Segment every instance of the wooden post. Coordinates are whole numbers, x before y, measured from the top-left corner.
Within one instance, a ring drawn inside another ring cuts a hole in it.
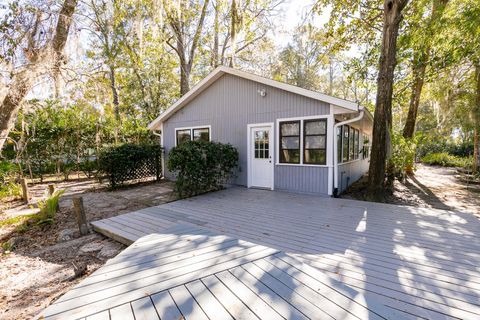
[[[48,187],[48,192],[49,196],[52,196],[54,194],[55,190],[55,186],[53,184],[49,184]]]
[[[29,193],[28,186],[27,182],[25,178],[22,178],[20,182],[21,182],[22,192],[22,199],[26,202],[24,203],[28,203],[30,198]]]
[[[89,233],[88,223],[86,217],[84,208],[83,203],[83,198],[81,197],[74,197],[73,199],[72,197],[73,207],[79,229],[81,235],[85,235]]]

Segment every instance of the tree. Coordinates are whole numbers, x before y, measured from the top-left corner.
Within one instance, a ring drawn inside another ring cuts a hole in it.
[[[42,67],[47,67],[50,71],[52,66],[57,73],[63,61],[63,50],[67,41],[74,11],[77,5],[77,0],[65,0],[59,12],[54,34],[52,38],[46,38],[44,34],[44,30],[41,26],[43,13],[38,9],[28,12],[30,10],[24,9],[19,9],[18,5],[13,6],[10,14],[6,16],[3,24],[23,30],[23,34],[12,35],[14,37],[4,37],[3,41],[10,45],[12,39],[15,44],[10,54],[20,54],[27,63],[18,70],[14,75],[7,93],[0,106],[0,153],[10,131],[14,124],[22,101],[31,89],[36,78],[40,75]],[[27,25],[21,25],[25,18],[30,23]]]
[[[164,8],[168,24],[172,32],[174,44],[168,42],[171,47],[178,55],[180,67],[180,95],[186,94],[190,88],[190,77],[197,49],[204,25],[209,0],[204,0],[202,4],[196,4],[192,6],[188,6],[188,0],[179,0],[175,6],[168,1],[164,1]],[[197,22],[195,19],[198,11],[200,11],[200,15]]]
[[[438,23],[442,15],[449,0],[432,0],[432,5],[430,17],[426,19],[422,16],[422,22],[426,20],[426,23],[419,23],[415,26],[414,35],[412,36],[415,47],[413,48],[412,69],[412,80],[411,93],[408,113],[403,132],[403,138],[413,138],[420,99],[425,79],[426,68],[430,62],[432,41],[435,34],[441,26]]]
[[[381,51],[379,62],[377,82],[377,88],[372,139],[372,146],[368,180],[368,197],[377,200],[383,200],[385,193],[385,173],[387,156],[390,145],[390,132],[392,128],[392,102],[394,71],[396,64],[397,40],[400,24],[403,18],[402,12],[409,0],[385,0],[384,4],[382,40]]]

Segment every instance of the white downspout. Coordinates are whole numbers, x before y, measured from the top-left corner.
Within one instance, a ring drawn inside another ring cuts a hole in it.
[[[336,136],[338,127],[354,122],[361,120],[363,117],[365,112],[363,107],[360,107],[360,113],[357,117],[341,122],[338,123],[334,125],[334,137],[335,135],[334,144],[334,163],[333,167],[334,175],[334,184],[333,195],[334,197],[338,197],[338,143],[338,139]],[[342,139],[343,141],[343,137],[342,135]]]

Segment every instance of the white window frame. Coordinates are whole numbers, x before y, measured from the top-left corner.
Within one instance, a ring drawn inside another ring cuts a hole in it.
[[[212,141],[211,136],[212,138],[212,132],[211,125],[204,125],[202,126],[197,126],[183,127],[175,128],[175,148],[177,145],[177,131],[186,130],[190,130],[190,134],[191,140],[192,142],[193,136],[193,129],[205,129],[205,128],[209,129],[209,141]]]
[[[330,155],[331,157],[331,151],[329,147],[330,141],[329,141],[331,133],[329,131],[330,122],[332,121],[330,115],[317,115],[315,116],[294,117],[288,118],[282,118],[276,119],[276,136],[275,134],[276,154],[275,152],[276,158],[275,165],[284,166],[291,166],[314,167],[330,167],[329,160]],[[326,164],[303,164],[304,152],[304,120],[317,120],[326,120],[326,143]],[[280,123],[288,121],[300,121],[300,163],[282,163],[279,161],[280,157],[280,143],[279,139],[280,135]]]

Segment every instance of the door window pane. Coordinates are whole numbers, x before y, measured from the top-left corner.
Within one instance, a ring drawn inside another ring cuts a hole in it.
[[[268,159],[269,157],[269,131],[267,130],[256,130],[258,131],[254,131],[254,146],[255,150],[254,155],[256,159]]]

